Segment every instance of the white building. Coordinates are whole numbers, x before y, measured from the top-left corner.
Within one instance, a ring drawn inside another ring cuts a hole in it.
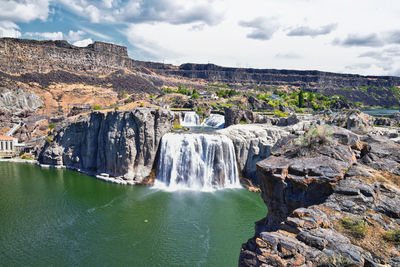
[[[24,150],[25,145],[23,144],[18,144],[18,139],[11,136],[0,136],[0,157],[11,157],[19,153]]]

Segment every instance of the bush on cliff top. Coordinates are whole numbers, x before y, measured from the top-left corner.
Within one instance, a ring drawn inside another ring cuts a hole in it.
[[[332,137],[333,133],[331,127],[327,125],[320,125],[316,126],[313,126],[307,129],[305,134],[295,140],[296,150],[296,154],[300,156],[304,156],[315,150],[319,147],[323,145],[328,144],[332,141]]]

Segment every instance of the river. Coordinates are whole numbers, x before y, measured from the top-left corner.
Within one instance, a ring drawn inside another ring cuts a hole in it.
[[[214,192],[199,192],[187,191],[167,192],[141,186],[125,186],[106,183],[82,174],[68,170],[44,169],[29,164],[0,162],[0,262],[2,266],[28,265],[33,266],[237,266],[241,244],[253,235],[254,223],[266,215],[267,209],[260,196],[242,189],[227,189]]]

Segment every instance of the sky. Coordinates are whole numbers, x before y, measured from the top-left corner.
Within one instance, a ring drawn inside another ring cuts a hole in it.
[[[369,75],[389,75],[400,76],[400,1],[396,0],[193,0],[99,0],[95,1],[79,0],[0,0],[0,37],[12,37],[45,40],[65,40],[77,46],[85,46],[95,41],[102,41],[127,46],[130,57],[138,60],[155,61],[178,65],[184,63],[213,63],[221,66],[263,68],[312,70]]]

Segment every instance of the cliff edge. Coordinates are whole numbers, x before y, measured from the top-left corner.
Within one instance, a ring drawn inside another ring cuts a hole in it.
[[[258,163],[258,177],[264,201],[268,207],[268,213],[266,218],[256,223],[256,235],[242,246],[238,266],[399,266],[400,262],[399,234],[400,230],[400,175],[400,145],[375,136],[360,136],[341,128],[333,127],[330,134],[326,130],[328,126],[319,126],[318,132],[309,133],[290,142],[274,155]]]

